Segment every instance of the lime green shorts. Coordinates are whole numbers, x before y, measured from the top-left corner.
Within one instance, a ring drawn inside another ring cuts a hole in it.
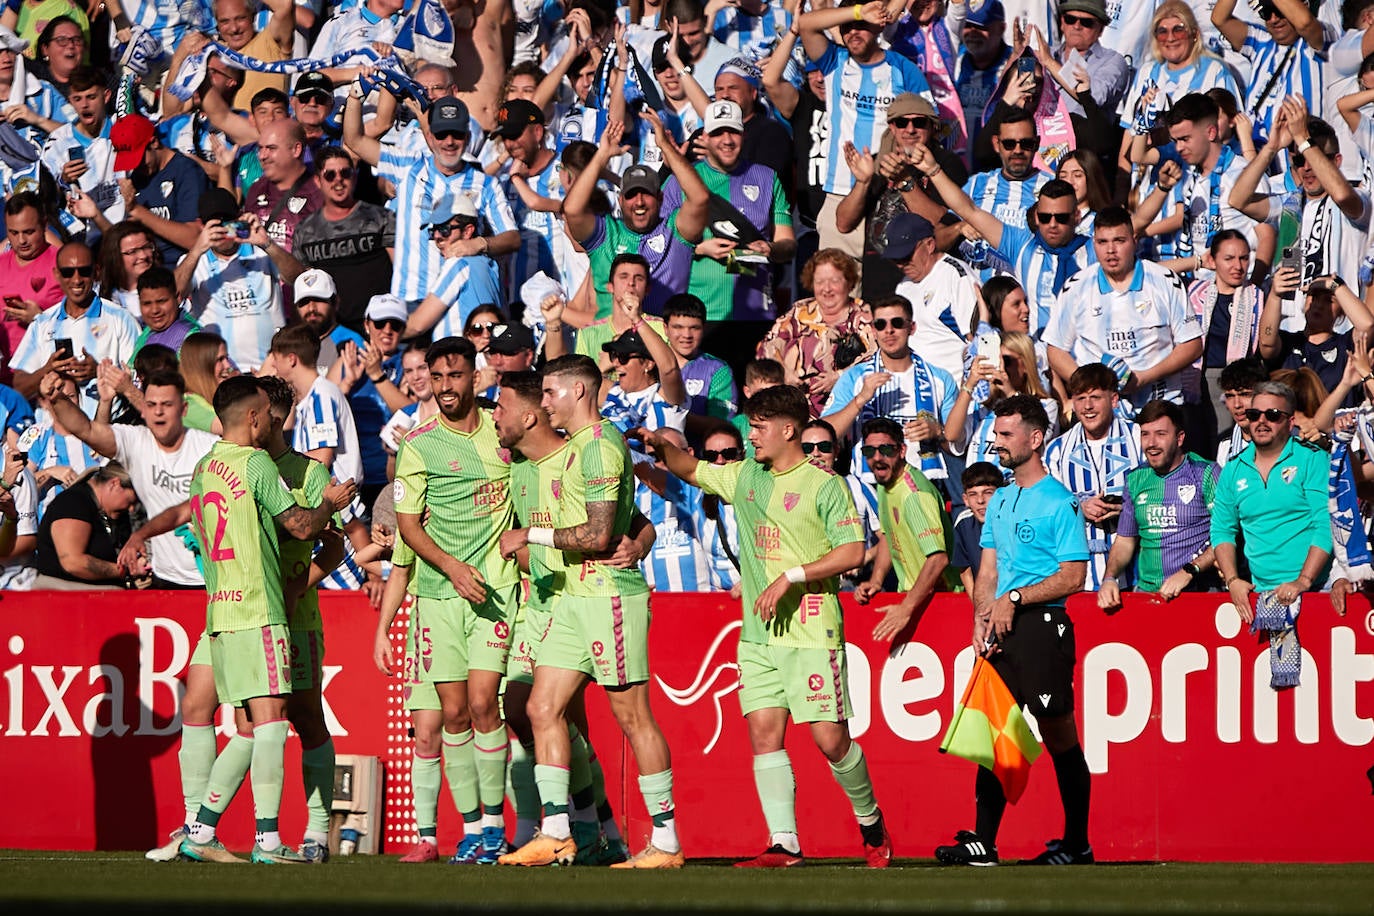
[[[470,669],[505,673],[511,644],[511,625],[518,605],[519,583],[493,591],[487,602],[477,608],[462,598],[415,598],[412,609],[419,651],[421,677],[428,683],[466,681]]]
[[[506,672],[506,680],[528,684],[533,684],[533,674],[540,647],[552,623],[552,612],[548,607],[540,608],[525,605],[519,610],[513,632],[511,649]]]
[[[211,663],[213,668],[217,693],[222,701],[241,706],[250,698],[288,695],[293,692],[290,661],[291,639],[286,625],[277,624],[258,628],[219,632],[210,636]]]
[[[404,695],[404,708],[408,711],[439,711],[443,708],[433,684],[425,682],[420,673],[420,650],[418,644],[419,627],[412,621],[406,640],[406,647],[403,665]]]
[[[801,648],[774,646],[742,641],[738,644],[737,659],[739,667],[741,712],[745,715],[763,708],[786,708],[794,722],[838,722],[847,720],[852,712],[847,686],[847,662],[843,649]]]
[[[648,681],[648,633],[650,621],[649,594],[614,597],[560,596],[552,607],[552,622],[540,645],[536,665],[583,672],[603,686],[623,686]]]
[[[212,662],[210,651],[210,639],[208,633],[203,631],[198,640],[195,648],[193,651],[189,664],[191,666],[201,665],[210,666]]]
[[[293,691],[302,692],[323,687],[323,673],[324,641],[322,630],[300,630],[292,629],[290,633],[291,645],[291,675]]]

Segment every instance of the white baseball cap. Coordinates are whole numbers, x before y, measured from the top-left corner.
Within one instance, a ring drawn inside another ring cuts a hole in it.
[[[365,318],[375,323],[390,319],[397,320],[404,323],[409,316],[404,302],[398,297],[392,294],[379,294],[371,297],[365,310]]]
[[[742,110],[735,102],[727,100],[721,100],[710,103],[704,122],[703,130],[708,136],[718,130],[727,129],[742,133],[744,129]]]
[[[297,303],[306,300],[332,300],[337,294],[336,284],[331,275],[320,269],[310,269],[299,275],[294,284],[294,298]]]

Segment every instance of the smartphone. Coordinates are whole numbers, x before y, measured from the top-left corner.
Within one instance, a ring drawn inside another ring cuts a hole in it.
[[[1101,498],[1102,501],[1111,505],[1124,505],[1124,496],[1121,494],[1104,494]]]
[[[1002,359],[1000,350],[1001,344],[1001,336],[996,330],[978,334],[975,343],[975,351],[978,358],[987,358],[998,371],[1002,370]]]
[[[1286,269],[1301,270],[1302,264],[1302,257],[1295,246],[1290,246],[1282,249],[1278,270]]]
[[[64,360],[73,358],[74,354],[74,350],[73,341],[69,338],[58,338],[54,341],[56,353],[59,359]]]
[[[85,148],[80,145],[76,145],[69,148],[68,153],[68,160],[74,162],[84,162],[86,158]]]
[[[1029,73],[1034,73],[1036,64],[1035,58],[1028,56],[1023,56],[1017,60],[1016,67],[1017,72],[1022,74]]]
[[[6,295],[4,298],[5,305],[11,308],[19,309],[23,307],[23,301],[19,296],[11,295]]]
[[[240,240],[245,240],[249,238],[250,234],[250,229],[246,222],[239,220],[226,222],[224,226],[227,231],[232,231],[235,237]]]

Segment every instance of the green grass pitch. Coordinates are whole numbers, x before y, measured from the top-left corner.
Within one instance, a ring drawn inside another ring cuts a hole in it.
[[[390,857],[337,858],[325,866],[265,867],[146,862],[140,854],[0,851],[0,901],[6,912],[135,912],[188,914],[290,912],[294,913],[443,911],[452,912],[593,912],[615,916],[637,912],[744,911],[764,913],[845,912],[1238,913],[1374,913],[1374,865],[1130,864],[1062,869],[988,868],[945,869],[923,859],[902,860],[885,872],[870,871],[846,860],[809,861],[805,867],[781,872],[741,871],[720,860],[694,860],[681,872],[636,873],[588,868],[523,869],[435,864],[404,867]]]

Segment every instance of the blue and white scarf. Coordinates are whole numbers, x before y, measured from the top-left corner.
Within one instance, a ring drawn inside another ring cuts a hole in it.
[[[1222,189],[1221,184],[1224,176],[1235,156],[1235,150],[1229,145],[1223,147],[1215,166],[1208,176],[1207,222],[1206,237],[1200,240],[1193,239],[1193,228],[1191,216],[1186,211],[1182,226],[1177,234],[1175,256],[1179,258],[1192,258],[1197,251],[1207,250],[1212,238],[1222,227],[1222,218],[1220,213]],[[1192,201],[1184,201],[1185,208]]]
[[[403,20],[393,44],[396,49],[413,52],[418,59],[428,61],[447,61],[452,59],[455,45],[455,33],[452,21],[440,0],[417,0],[412,10]]]
[[[175,79],[167,85],[167,92],[187,103],[204,82],[206,62],[210,54],[217,54],[229,65],[246,71],[277,74],[294,74],[342,66],[348,61],[360,56],[371,59],[378,73],[374,77],[363,82],[364,93],[377,86],[399,97],[411,97],[428,107],[428,97],[423,88],[410,77],[401,61],[394,54],[383,57],[371,48],[341,52],[326,60],[302,58],[279,61],[264,61],[240,53],[217,43],[211,43],[200,51],[186,58]]]
[[[1302,652],[1296,629],[1296,621],[1300,611],[1301,597],[1296,598],[1291,606],[1277,601],[1274,590],[1258,593],[1254,617],[1250,627],[1251,634],[1262,631],[1268,635],[1270,645],[1271,689],[1280,690],[1298,686],[1300,682]]]
[[[1358,501],[1347,440],[1349,433],[1334,438],[1330,464],[1328,506],[1332,520],[1333,550],[1336,559],[1351,582],[1359,582],[1374,578],[1374,567],[1371,563],[1371,551]]]

